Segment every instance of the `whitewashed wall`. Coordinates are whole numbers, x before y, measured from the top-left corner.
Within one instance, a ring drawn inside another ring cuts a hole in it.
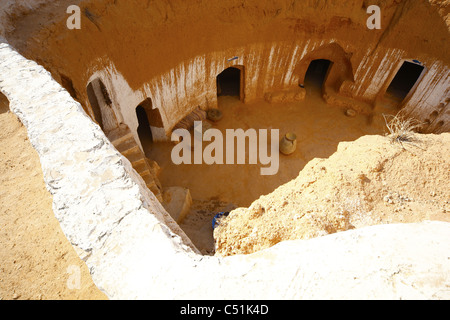
[[[145,188],[144,183],[128,162],[111,144],[98,126],[94,124],[81,107],[41,66],[24,58],[7,44],[0,42],[0,91],[10,100],[10,108],[26,126],[30,140],[39,155],[47,188],[53,196],[53,209],[64,233],[88,266],[95,284],[112,299],[449,299],[450,249],[450,223],[430,222],[420,224],[379,226],[345,232],[307,241],[290,241],[248,256],[219,257],[201,256],[151,193]]]
[[[419,84],[417,88],[405,106],[405,110],[412,116],[423,121],[429,122],[428,132],[438,133],[450,131],[450,68],[438,60],[429,66],[428,70]]]
[[[92,77],[100,76],[107,87],[114,95],[114,100],[122,114],[123,120],[130,128],[139,142],[137,131],[138,123],[135,110],[138,104],[148,97],[152,99],[153,107],[160,110],[166,133],[166,138],[170,140],[171,129],[182,119],[199,106],[204,109],[217,107],[216,76],[228,67],[238,65],[245,66],[245,102],[251,102],[264,97],[265,93],[278,90],[286,90],[298,88],[299,76],[295,71],[303,57],[315,50],[332,43],[337,43],[346,51],[351,49],[345,43],[341,43],[334,39],[316,41],[308,40],[295,43],[271,43],[251,44],[246,47],[234,48],[221,52],[215,52],[191,58],[144,84],[140,90],[133,91],[127,83],[126,79],[116,70],[112,61],[109,68],[96,73]],[[371,55],[366,55],[358,65],[353,66],[355,82],[345,81],[340,92],[362,101],[370,101],[374,108],[377,97],[382,96],[404,60],[415,58],[407,56],[404,51],[397,49],[381,49]],[[442,103],[449,98],[449,68],[440,61],[424,61],[427,72],[413,93],[405,102],[404,108],[411,114],[423,122]],[[450,130],[450,125],[447,105],[434,123],[444,120],[444,126],[440,128],[441,132]],[[228,58],[238,57],[238,59],[228,62]]]
[[[199,106],[204,109],[217,107],[216,77],[224,70],[230,66],[241,65],[245,67],[245,79],[244,83],[245,101],[250,102],[264,97],[265,93],[275,90],[286,90],[298,88],[299,78],[294,70],[305,55],[325,45],[336,42],[336,40],[327,41],[323,40],[315,42],[308,40],[297,43],[284,43],[254,44],[246,47],[234,48],[221,52],[215,52],[192,58],[176,66],[160,76],[154,78],[142,86],[141,90],[133,91],[128,84],[126,80],[116,69],[112,61],[107,69],[98,71],[91,75],[90,80],[100,77],[109,91],[113,96],[114,103],[121,112],[124,123],[129,126],[137,141],[139,141],[137,133],[138,122],[136,117],[135,108],[147,97],[152,99],[153,107],[160,110],[168,140],[172,128],[187,115]],[[230,62],[227,60],[234,57],[239,58]],[[95,61],[90,69],[95,69]],[[108,60],[105,56],[102,61]],[[85,105],[89,105],[87,100]]]

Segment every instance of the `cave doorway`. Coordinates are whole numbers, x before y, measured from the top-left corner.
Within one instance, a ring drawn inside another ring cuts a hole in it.
[[[242,102],[244,99],[244,68],[241,66],[237,66],[233,67],[230,67],[226,69],[221,73],[217,76],[216,82],[217,86],[217,97],[224,96],[231,96],[238,97]]]
[[[104,132],[108,132],[118,127],[118,122],[115,114],[112,108],[112,101],[104,83],[98,78],[90,82],[87,87],[87,92],[88,98],[92,111],[93,115],[93,119],[98,123]]]
[[[140,105],[136,108],[136,115],[139,123],[137,131],[141,144],[153,143],[153,137],[149,122],[147,113],[145,109]]]
[[[422,65],[407,61],[404,61],[402,65],[396,74],[386,91],[387,95],[391,98],[399,102],[403,101],[409,94],[413,88],[415,88],[425,69]]]
[[[94,119],[99,125],[103,130],[103,122],[102,115],[99,103],[94,90],[93,84],[91,81],[87,87],[87,92],[89,101],[93,114]]]
[[[323,89],[325,82],[330,70],[333,63],[329,60],[323,59],[312,60],[306,73],[304,83],[305,87],[310,88],[321,91]]]
[[[136,106],[136,114],[138,122],[138,127],[137,132],[142,145],[150,144],[156,141],[161,134],[161,131],[164,135],[164,127],[161,115],[158,108],[153,109],[152,99],[148,98]]]

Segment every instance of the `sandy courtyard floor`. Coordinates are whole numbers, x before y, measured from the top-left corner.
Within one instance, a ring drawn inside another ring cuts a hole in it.
[[[0,95],[0,251],[0,299],[7,300],[15,299],[50,300],[79,300],[106,299],[105,295],[94,285],[86,265],[81,261],[64,235],[57,220],[52,212],[52,197],[46,189],[38,156],[28,139],[26,129],[14,114],[9,111],[4,96]],[[79,278],[79,289],[71,289],[76,284]],[[80,276],[77,280],[77,272]]]
[[[226,129],[280,129],[280,138],[289,132],[295,132],[298,138],[296,152],[289,156],[279,155],[279,172],[271,176],[262,176],[260,169],[266,165],[248,165],[248,145],[246,150],[247,156],[246,165],[185,165],[175,165],[170,158],[174,144],[170,142],[164,143],[153,143],[145,140],[143,144],[147,156],[158,163],[161,168],[160,181],[164,187],[181,186],[190,190],[193,202],[190,212],[180,225],[197,247],[203,254],[212,254],[214,250],[213,232],[211,223],[215,214],[238,207],[248,207],[261,196],[269,194],[281,185],[295,179],[308,162],[316,158],[327,158],[336,152],[339,143],[343,141],[353,141],[364,135],[384,134],[385,124],[379,117],[371,121],[365,115],[359,115],[353,118],[347,117],[342,109],[328,105],[322,98],[319,88],[312,86],[307,88],[307,97],[304,101],[275,104],[271,104],[263,100],[245,104],[236,97],[227,96],[219,97],[219,107],[223,113],[223,119],[216,123],[212,123],[213,128],[218,129],[225,135]],[[209,143],[205,142],[204,149]]]

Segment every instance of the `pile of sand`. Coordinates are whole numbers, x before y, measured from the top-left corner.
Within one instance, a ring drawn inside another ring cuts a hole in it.
[[[221,224],[215,231],[216,254],[224,256],[239,254],[249,254],[272,246],[284,240],[308,239],[351,229],[379,224],[398,223],[409,223],[431,220],[450,221],[449,207],[450,191],[448,184],[450,177],[450,133],[438,135],[414,135],[417,140],[414,144],[404,143],[404,149],[400,143],[392,143],[388,137],[378,136],[365,136],[352,143],[345,142],[340,144],[337,152],[329,158],[312,160],[299,175],[296,179],[280,187],[272,193],[257,200],[248,208],[239,208],[231,212],[229,217],[222,219]]]
[[[81,261],[64,235],[57,220],[52,212],[52,198],[45,186],[38,156],[28,139],[26,129],[13,113],[9,112],[4,96],[0,94],[0,241],[1,245],[0,256],[0,299],[106,299],[105,295],[97,289],[93,282],[86,265]],[[79,271],[79,289],[75,288],[77,284],[78,273]]]

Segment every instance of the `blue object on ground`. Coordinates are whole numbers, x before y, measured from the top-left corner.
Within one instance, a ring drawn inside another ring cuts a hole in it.
[[[212,228],[214,229],[216,228],[218,224],[218,220],[223,217],[225,217],[229,215],[229,212],[222,212],[214,216],[212,223]]]

